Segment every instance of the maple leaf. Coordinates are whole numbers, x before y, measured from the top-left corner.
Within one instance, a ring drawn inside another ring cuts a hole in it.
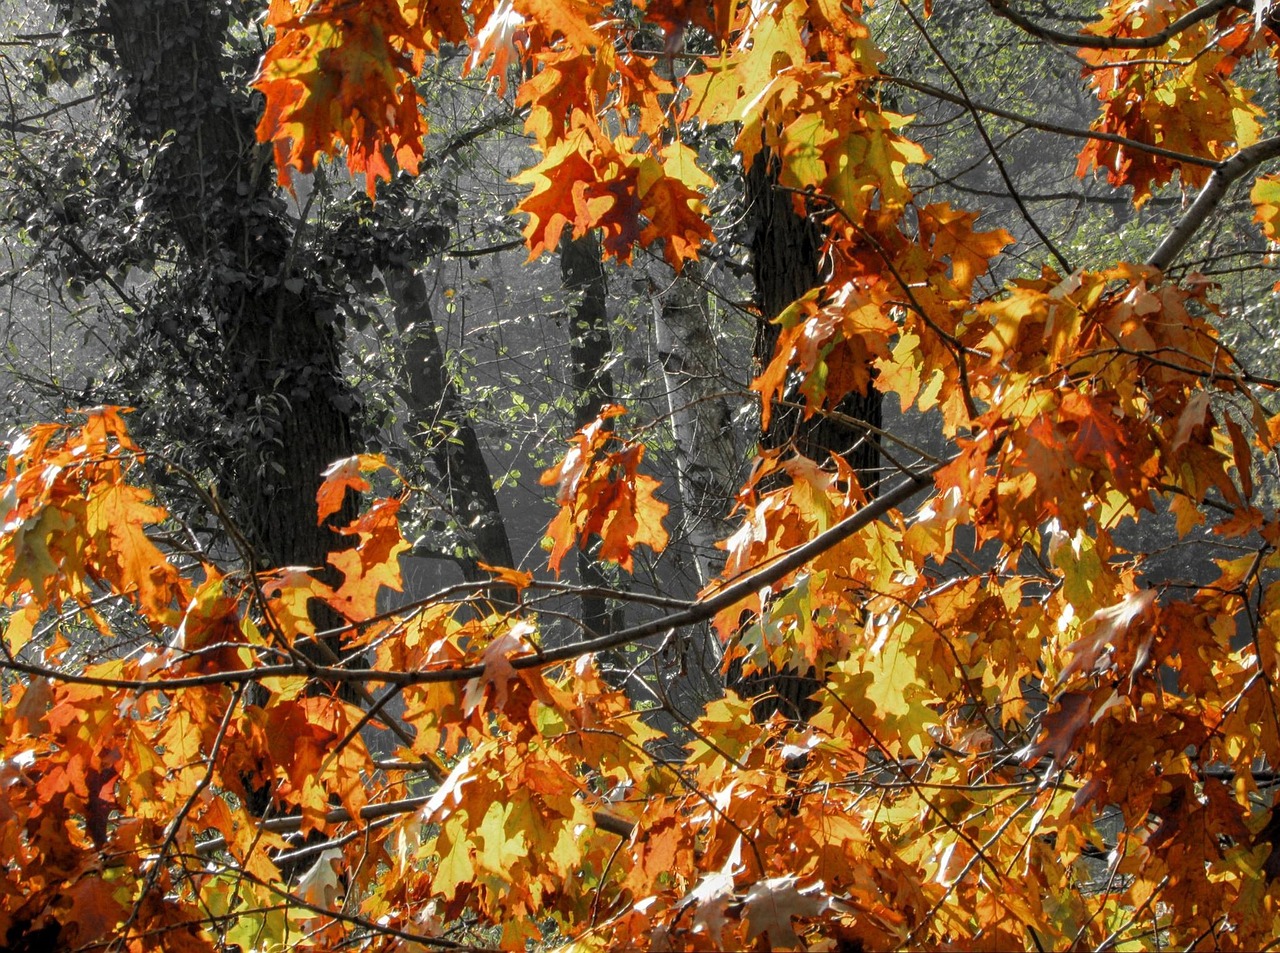
[[[270,601],[270,610],[275,627],[290,640],[315,635],[315,625],[311,617],[309,605],[313,598],[327,598],[333,594],[332,588],[318,580],[309,568],[302,567],[288,567],[265,573],[260,577],[264,596]]]
[[[566,225],[573,225],[577,234],[585,234],[590,225],[577,232],[578,209],[572,199],[572,183],[594,179],[594,169],[582,152],[587,133],[581,129],[572,136],[554,145],[544,153],[543,161],[512,178],[514,183],[532,185],[532,190],[517,207],[530,218],[523,232],[530,251],[530,260],[542,253],[556,248]]]
[[[9,532],[4,555],[11,568],[3,583],[10,592],[15,592],[21,584],[29,585],[35,598],[43,603],[51,597],[50,584],[56,582],[60,574],[60,556],[58,544],[62,536],[73,531],[76,525],[73,517],[56,509],[48,508],[20,522],[12,520],[8,526]]]
[[[820,408],[836,408],[848,394],[865,392],[872,382],[872,367],[888,358],[888,342],[899,329],[874,301],[851,282],[836,289],[814,289],[786,308],[774,321],[782,327],[772,359],[750,387],[761,393],[762,425],[766,427],[772,418],[775,401],[783,397],[792,371],[801,374],[800,390],[806,399],[805,418]]]
[[[410,549],[410,545],[402,536],[398,517],[401,501],[397,499],[383,499],[375,502],[353,522],[343,529],[345,533],[356,537],[357,543],[354,547],[333,552],[328,555],[328,563],[342,573],[342,582],[323,596],[343,617],[353,621],[371,618],[377,613],[377,595],[384,586],[398,592],[402,586],[399,557]]]
[[[308,904],[326,909],[334,907],[343,892],[340,866],[342,862],[342,852],[335,848],[329,848],[320,852],[314,864],[302,875],[295,887],[296,893]]]
[[[1079,731],[1088,724],[1092,715],[1091,696],[1080,692],[1068,692],[1058,698],[1042,718],[1040,735],[1038,740],[1018,753],[1025,763],[1033,766],[1047,753],[1052,755],[1055,766],[1062,767],[1066,764]]]
[[[689,183],[695,183],[697,187],[710,188],[715,184],[697,167],[695,155],[680,143],[665,149],[666,161],[661,164],[652,159],[641,160],[637,184],[643,215],[650,220],[639,236],[639,241],[645,246],[662,239],[665,260],[678,271],[684,262],[697,257],[698,248],[712,237],[712,230],[705,218],[706,209],[700,195]],[[676,176],[670,174],[674,169]]]
[[[602,44],[602,38],[593,25],[603,19],[603,7],[597,0],[515,0],[521,13],[525,15],[530,23],[535,23],[543,32],[548,45],[557,38],[563,38],[565,45],[580,52],[588,52]]]
[[[1250,193],[1250,198],[1255,210],[1254,220],[1260,224],[1264,235],[1270,242],[1280,242],[1280,176],[1258,176]]]
[[[597,531],[601,538],[600,559],[615,562],[629,573],[633,568],[633,552],[636,546],[643,545],[655,552],[662,552],[668,540],[668,535],[661,522],[670,510],[668,505],[656,499],[654,492],[661,487],[659,481],[647,475],[636,473],[634,468],[639,463],[630,464],[623,453],[622,465],[633,467],[625,471],[626,475],[612,484],[618,492],[610,498],[602,497],[595,502],[608,508],[593,511],[605,514]],[[584,532],[591,533],[593,520],[588,519]],[[635,450],[639,452],[643,448],[636,445]]]
[[[100,876],[85,874],[68,887],[65,896],[68,910],[63,914],[66,931],[62,938],[67,944],[86,945],[103,938],[113,935],[126,914],[120,895],[123,891]]]
[[[573,110],[570,130],[561,141],[546,148],[542,161],[512,178],[513,183],[533,185],[531,193],[517,205],[515,210],[530,217],[524,231],[532,259],[543,251],[556,247],[565,226],[570,225],[575,239],[598,227],[602,231],[604,252],[624,262],[629,261],[635,244],[641,235],[640,221],[644,205],[637,186],[644,157],[627,153],[627,140],[608,137],[593,120],[579,109]]]
[[[219,671],[248,667],[252,657],[246,649],[236,647],[247,642],[236,600],[226,590],[226,579],[216,567],[210,567],[205,580],[192,597],[169,645],[169,649],[192,657],[192,665],[196,670]]]
[[[1225,160],[1232,151],[1255,143],[1261,132],[1259,107],[1251,101],[1251,91],[1227,79],[1231,69],[1229,53],[1208,45],[1195,49],[1205,38],[1202,25],[1171,37],[1163,52],[1177,68],[1159,69],[1144,51],[1126,50],[1082,50],[1082,58],[1098,67],[1087,72],[1102,107],[1094,127],[1138,141],[1158,143],[1173,151],[1214,160]],[[1154,188],[1172,181],[1175,171],[1184,185],[1202,186],[1208,178],[1209,168],[1095,138],[1086,143],[1079,156],[1077,175],[1083,176],[1093,169],[1106,170],[1110,183],[1134,186],[1134,204],[1140,206],[1149,199]],[[1108,25],[1127,35],[1134,26],[1106,18],[1090,25],[1089,32],[1105,31]],[[1191,53],[1184,61],[1176,58]]]
[[[713,3],[708,3],[703,0],[649,0],[645,10],[651,20],[669,34],[677,38],[690,26],[697,26],[712,35],[724,37],[728,35],[728,26],[735,4],[728,0],[717,0]]]
[[[728,921],[728,907],[735,902],[734,894],[736,877],[743,868],[741,861],[741,838],[734,844],[721,868],[703,875],[684,900],[682,905],[693,908],[693,933],[706,933],[711,940],[719,946],[723,941],[723,931]]]
[[[493,574],[498,581],[511,587],[518,594],[531,585],[534,577],[532,573],[505,567],[495,567],[479,561],[476,566],[482,570]]]
[[[533,134],[543,154],[567,137],[577,114],[585,111],[583,92],[589,100],[608,93],[608,71],[612,58],[608,50],[600,50],[594,58],[585,51],[567,49],[559,51],[542,51],[536,57],[541,68],[520,86],[516,99],[516,106],[530,108],[525,130]]]
[[[926,206],[918,210],[921,242],[937,260],[949,259],[953,280],[962,294],[969,295],[976,279],[987,272],[990,260],[1007,246],[1013,244],[1013,237],[1002,228],[987,232],[977,232],[972,228],[980,214],[955,210],[946,202]]]

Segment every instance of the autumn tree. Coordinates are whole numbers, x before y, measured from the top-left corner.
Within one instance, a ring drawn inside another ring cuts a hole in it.
[[[531,260],[595,235],[611,262],[653,253],[686,277],[715,254],[705,129],[731,129],[739,156],[766,155],[766,192],[818,258],[775,309],[756,302],[776,338],[753,385],[766,429],[779,408],[795,414],[794,439],[761,448],[740,491],[719,574],[693,599],[632,593],[625,626],[551,646],[565,584],[512,566],[475,567],[516,597],[490,600],[482,580],[380,612],[379,591],[398,589],[404,478],[387,459],[365,453],[334,462],[314,497],[313,525],[335,522],[352,545],[327,554],[328,573],[228,565],[180,551],[118,408],[31,428],[11,445],[3,488],[4,736],[0,926],[10,947],[519,948],[534,942],[577,949],[1264,948],[1277,936],[1277,557],[1275,380],[1239,359],[1219,330],[1232,318],[1213,281],[1186,265],[1217,220],[1252,230],[1252,286],[1277,234],[1279,140],[1263,138],[1280,42],[1267,5],[1116,0],[1087,18],[1044,21],[1003,0],[968,7],[993,43],[1016,42],[1068,60],[1096,99],[1091,120],[1034,113],[980,99],[974,71],[931,25],[929,5],[867,11],[858,3],[497,2],[277,2],[266,20],[276,34],[253,83],[266,97],[257,137],[273,144],[280,187],[337,153],[375,196],[421,166],[427,109],[414,82],[431,56],[469,44],[468,70],[513,77],[533,152],[518,207]],[[669,517],[646,443],[655,425],[604,401],[542,478],[557,507],[545,538],[552,573],[586,545],[624,574],[667,546]],[[624,645],[650,645],[648,661],[679,650],[681,631],[711,621],[726,662],[749,674],[813,670],[809,717],[752,718],[753,699],[731,691],[664,737],[639,701],[601,678],[596,656]],[[1019,182],[1000,123],[1074,145],[1075,163],[1058,188],[1133,204],[1121,256],[1073,261],[1064,216],[1044,214]],[[917,140],[902,90],[965,118],[956,142],[1000,182],[945,175]],[[938,421],[946,455],[925,454],[845,403],[874,392]],[[840,447],[806,443],[808,421],[862,429],[886,470],[875,486]],[[1158,507],[1173,514],[1167,540],[1137,548],[1132,529]],[[318,663],[307,645],[338,633],[351,665]],[[67,638],[75,626],[95,626],[109,647],[87,658]],[[1183,552],[1184,578],[1153,572],[1159,549]],[[348,620],[339,633],[316,630],[315,602]],[[995,223],[958,202],[991,197]],[[258,816],[243,809],[258,790],[271,802]],[[390,736],[391,757],[369,754],[378,736]]]
[[[5,236],[15,313],[28,301],[47,300],[48,322],[70,354],[55,373],[22,373],[34,349],[15,341],[3,374],[23,381],[14,408],[127,403],[140,409],[133,424],[166,458],[214,485],[252,558],[268,565],[315,565],[342,539],[312,520],[314,492],[325,467],[370,440],[387,447],[392,426],[377,416],[389,402],[397,404],[394,425],[422,457],[437,500],[434,516],[458,514],[458,522],[433,534],[436,552],[456,557],[466,575],[475,562],[512,563],[493,498],[492,480],[458,404],[428,302],[420,299],[419,267],[450,243],[449,163],[477,137],[513,125],[510,109],[494,108],[437,146],[425,162],[421,187],[385,193],[376,209],[343,176],[300,179],[293,195],[278,188],[253,133],[262,104],[247,84],[265,48],[250,6],[123,4],[22,9],[10,52],[11,88],[3,161]],[[228,535],[174,471],[159,474],[201,545],[228,552]],[[380,393],[351,369],[363,335],[386,324],[396,345]],[[155,23],[188,21],[189,31],[165,31]],[[458,427],[459,437],[437,424],[443,419]]]

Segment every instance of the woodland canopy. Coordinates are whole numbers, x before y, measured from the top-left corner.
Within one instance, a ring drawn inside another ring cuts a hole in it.
[[[1280,934],[1280,494],[1277,269],[1280,223],[1280,7],[1267,0],[1114,0],[1109,4],[948,0],[98,0],[4,7],[0,179],[8,445],[0,497],[0,946],[15,950],[562,950],[1273,949]]]

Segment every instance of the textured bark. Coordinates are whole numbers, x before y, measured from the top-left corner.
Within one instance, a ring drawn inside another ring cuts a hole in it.
[[[423,279],[412,271],[394,272],[388,270],[383,273],[394,304],[394,321],[401,338],[405,375],[402,392],[408,405],[412,439],[430,458],[439,476],[441,489],[455,517],[459,520],[468,549],[456,558],[466,580],[488,579],[489,574],[478,568],[477,562],[506,567],[514,565],[512,550],[495,492],[492,477],[474,428],[467,422],[461,399],[450,381]],[[508,588],[491,593],[495,599],[507,605],[514,604],[514,595]]]
[[[315,496],[324,468],[355,449],[350,419],[357,402],[342,381],[335,300],[318,275],[306,273],[293,258],[295,225],[274,193],[268,153],[255,142],[256,109],[239,88],[240,76],[231,81],[223,44],[228,26],[224,7],[199,0],[106,0],[104,25],[111,37],[137,134],[145,141],[168,144],[154,151],[153,209],[166,219],[190,266],[208,275],[196,306],[209,312],[221,345],[221,392],[214,396],[237,445],[225,460],[212,462],[222,494],[262,564],[323,566],[328,553],[347,544],[343,537],[315,520]],[[349,511],[334,518],[335,526],[349,518]]]
[[[699,590],[717,576],[723,565],[724,554],[715,544],[732,534],[727,517],[740,482],[739,473],[742,456],[734,439],[730,409],[723,394],[719,362],[720,352],[711,323],[700,262],[689,262],[653,302],[655,341],[661,364],[673,434],[682,526],[681,541],[689,549]],[[666,694],[673,701],[688,700],[692,712],[723,692],[723,649],[708,625],[698,625],[679,632],[681,661]]]
[[[222,451],[203,460],[216,479],[220,495],[259,568],[308,565],[322,581],[334,586],[342,577],[326,561],[330,553],[351,546],[355,540],[336,531],[355,515],[355,494],[324,525],[317,524],[315,495],[328,464],[355,452],[352,418],[358,402],[345,384],[340,363],[340,321],[336,298],[322,275],[295,258],[298,227],[276,193],[268,149],[258,146],[254,132],[259,111],[226,55],[227,6],[199,0],[104,0],[101,26],[110,38],[135,136],[151,150],[147,215],[166,224],[177,252],[174,274],[180,276],[187,296],[181,311],[215,334],[200,362],[211,371],[203,382],[216,415]],[[321,664],[331,664],[343,651],[339,638],[297,644],[300,653]],[[308,609],[318,631],[337,628],[346,621],[326,604],[312,599]],[[270,786],[254,789],[246,777],[248,807],[264,814],[273,802]],[[363,691],[339,686],[335,691],[352,701]],[[331,686],[313,685],[315,693],[335,690]],[[285,877],[298,872],[285,864]]]
[[[772,358],[781,329],[771,323],[785,308],[821,282],[822,230],[812,217],[796,214],[792,195],[777,188],[776,165],[764,151],[756,156],[746,178],[751,255],[760,317],[755,344],[755,359],[761,367]],[[869,496],[874,494],[878,480],[878,448],[864,430],[818,414],[805,421],[798,408],[790,406],[773,407],[769,428],[761,434],[761,444],[767,448],[791,447],[821,464],[833,453],[840,454],[853,466]],[[810,697],[820,684],[815,672],[767,671],[744,675],[736,661],[728,675],[728,686],[746,697],[760,697],[752,712],[761,721],[778,711],[791,720],[803,721],[819,707]],[[881,423],[881,395],[872,387],[864,394],[850,394],[837,408],[843,415],[879,427]]]
[[[706,292],[701,286],[702,271],[699,262],[690,262],[654,302],[655,339],[662,370],[676,447],[677,474],[687,538],[693,549],[699,587],[714,579],[723,561],[723,554],[715,544],[730,533],[727,517],[740,482],[739,473],[742,456],[734,440],[730,408],[723,396],[717,346],[708,309]]]
[[[258,567],[310,566],[327,585],[340,583],[340,573],[327,564],[327,556],[355,542],[337,531],[355,515],[355,494],[324,525],[317,524],[315,499],[325,468],[356,451],[351,419],[359,403],[345,384],[340,364],[340,321],[335,297],[322,275],[295,259],[298,227],[276,193],[268,150],[257,144],[254,131],[259,110],[226,55],[227,7],[199,0],[104,0],[102,27],[110,37],[135,136],[151,149],[147,215],[166,224],[178,253],[174,273],[183,282],[185,315],[212,331],[200,360],[209,371],[204,383],[219,438],[201,462],[213,473],[220,495]],[[342,652],[339,638],[299,644],[299,651],[320,663],[331,664]],[[310,613],[318,632],[339,627],[346,622],[325,603],[312,599]]]
[[[602,407],[612,401],[614,393],[613,382],[607,363],[613,347],[608,323],[606,279],[598,236],[592,232],[575,240],[566,233],[560,244],[562,280],[566,291],[580,295],[571,315],[569,330],[570,342],[571,379],[575,395],[575,426],[580,428],[597,417]],[[587,592],[581,599],[581,620],[589,637],[605,635],[612,631],[614,622],[607,599]],[[579,578],[586,587],[606,587],[609,582],[598,563],[588,552],[580,551],[578,561]]]
[[[755,358],[761,368],[772,359],[781,329],[772,322],[783,310],[820,283],[822,231],[812,217],[796,215],[792,195],[777,188],[775,164],[763,152],[756,157],[747,176],[748,226],[751,232],[750,248],[760,317],[755,343]],[[843,456],[856,470],[868,495],[874,494],[878,479],[879,458],[877,446],[864,430],[818,414],[804,421],[798,408],[791,406],[774,407],[768,429],[761,435],[762,445],[771,449],[791,445],[802,454],[822,464],[832,452]],[[881,394],[872,387],[864,394],[849,394],[837,408],[842,415],[879,427],[881,423]]]

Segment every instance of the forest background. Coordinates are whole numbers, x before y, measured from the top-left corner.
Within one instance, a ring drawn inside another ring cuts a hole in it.
[[[942,5],[477,3],[223,4],[182,0],[109,0],[6,10],[3,148],[5,408],[15,429],[4,487],[4,843],[11,856],[1,923],[9,947],[582,946],[817,948],[1254,946],[1275,936],[1276,609],[1272,245],[1280,190],[1266,177],[1277,43],[1267,3],[1115,3],[1101,11],[974,1]]]

